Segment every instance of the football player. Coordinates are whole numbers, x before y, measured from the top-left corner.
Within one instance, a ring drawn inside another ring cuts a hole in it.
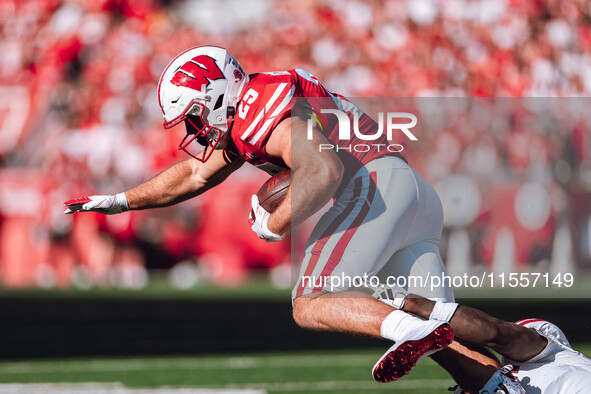
[[[261,238],[269,242],[280,241],[289,229],[312,215],[333,198],[335,203],[318,222],[306,246],[299,280],[293,289],[293,317],[301,327],[314,330],[327,330],[385,338],[396,342],[373,369],[374,379],[383,382],[393,381],[407,373],[421,357],[436,352],[432,357],[447,369],[463,387],[480,387],[501,364],[490,353],[473,351],[456,342],[442,351],[453,340],[453,331],[447,322],[420,319],[400,311],[345,283],[334,288],[332,279],[322,283],[305,281],[305,277],[334,278],[370,275],[441,275],[444,269],[438,250],[443,220],[441,203],[434,189],[415,172],[401,155],[388,149],[356,150],[349,148],[367,142],[363,135],[371,135],[376,146],[388,146],[387,136],[377,136],[379,128],[376,122],[344,98],[330,92],[310,73],[300,69],[247,75],[238,62],[223,47],[203,46],[186,50],[173,59],[163,72],[158,85],[158,97],[166,129],[184,124],[186,133],[179,147],[192,157],[172,166],[144,183],[118,194],[87,196],[68,201],[65,213],[92,211],[111,214],[134,210],[168,206],[199,195],[223,181],[246,162],[272,173],[291,167],[292,183],[284,200],[272,214],[261,207],[256,196],[252,198],[251,228]],[[340,139],[335,116],[317,123],[310,131],[305,113],[319,113],[326,108],[346,112],[363,136],[354,133],[349,140]],[[443,286],[430,293],[413,288],[409,290],[433,299],[453,301],[453,292],[450,286]],[[306,105],[302,111],[292,105],[297,98],[306,98]],[[319,149],[319,146],[337,146],[342,149]],[[459,353],[470,357],[457,357]]]
[[[490,316],[478,310],[451,302],[433,301],[414,295],[408,297],[403,289],[397,289],[393,292],[382,291],[375,295],[385,303],[391,303],[393,299],[392,294],[397,293],[397,302],[403,310],[431,320],[445,321],[452,325],[456,337],[474,343],[490,347],[503,356],[503,362],[506,366],[498,371],[480,391],[482,393],[540,393],[549,394],[570,393],[589,393],[591,389],[591,360],[573,349],[561,329],[552,323],[541,319],[526,319],[513,323],[500,320]],[[461,388],[456,388],[456,393],[465,393]]]

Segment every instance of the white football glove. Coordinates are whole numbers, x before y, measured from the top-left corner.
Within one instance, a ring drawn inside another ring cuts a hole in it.
[[[479,392],[479,394],[526,394],[525,390],[516,376],[512,374],[513,366],[508,364],[496,371],[485,385]]]
[[[251,205],[252,209],[249,218],[249,222],[251,225],[251,229],[256,233],[258,237],[268,242],[275,242],[279,241],[283,239],[285,235],[279,235],[272,232],[268,229],[267,223],[270,216],[270,213],[265,210],[259,203],[258,197],[254,194],[251,199]]]
[[[127,199],[124,192],[113,195],[97,195],[81,197],[67,201],[63,204],[67,207],[64,212],[66,214],[71,214],[75,212],[98,212],[104,214],[117,214],[129,210]]]

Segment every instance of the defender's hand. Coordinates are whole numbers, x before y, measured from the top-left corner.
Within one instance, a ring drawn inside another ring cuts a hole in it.
[[[97,195],[81,197],[67,201],[63,204],[67,207],[64,212],[66,214],[70,214],[76,212],[90,212],[88,211],[98,212],[104,214],[117,214],[129,210],[127,199],[124,193],[119,193],[115,195]]]
[[[268,229],[267,223],[270,216],[270,213],[265,210],[259,203],[258,197],[256,195],[252,195],[251,204],[252,209],[249,218],[249,222],[251,226],[252,231],[256,233],[259,238],[263,239],[268,242],[274,242],[279,241],[283,239],[285,235],[279,235],[272,232]]]

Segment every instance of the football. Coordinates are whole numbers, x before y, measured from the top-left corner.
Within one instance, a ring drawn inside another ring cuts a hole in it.
[[[278,205],[282,202],[286,195],[289,186],[291,182],[291,170],[288,169],[278,173],[268,179],[260,188],[257,193],[260,205],[269,212],[274,212]]]

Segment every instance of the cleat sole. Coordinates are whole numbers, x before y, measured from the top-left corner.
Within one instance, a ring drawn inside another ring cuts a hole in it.
[[[407,341],[386,355],[377,363],[373,370],[373,376],[376,381],[385,383],[394,381],[409,373],[420,359],[446,347],[453,341],[454,335],[452,327],[446,323],[438,327],[432,332],[423,338],[412,341]]]

